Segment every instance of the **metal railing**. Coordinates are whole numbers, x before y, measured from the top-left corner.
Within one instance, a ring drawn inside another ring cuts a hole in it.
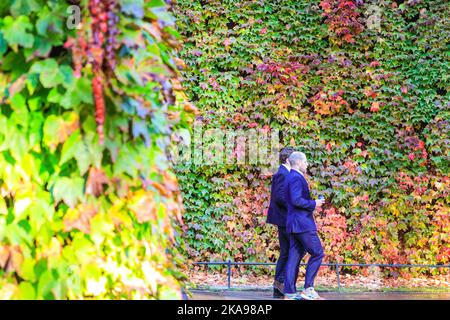
[[[433,265],[411,264],[354,264],[340,263],[336,262],[334,263],[322,263],[321,266],[335,267],[338,289],[339,291],[341,287],[340,282],[340,267],[377,267],[400,268],[450,268],[450,264],[448,265]],[[230,260],[226,261],[218,262],[195,262],[194,265],[227,265],[227,288],[230,289],[231,287],[231,280],[232,274],[231,270],[232,266],[276,266],[276,263],[254,262],[233,262]],[[308,263],[300,263],[300,266],[306,266]]]

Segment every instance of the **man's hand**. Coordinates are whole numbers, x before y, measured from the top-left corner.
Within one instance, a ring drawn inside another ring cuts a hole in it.
[[[325,200],[323,199],[317,199],[319,200],[315,200],[316,204],[316,208],[319,208],[324,204]]]

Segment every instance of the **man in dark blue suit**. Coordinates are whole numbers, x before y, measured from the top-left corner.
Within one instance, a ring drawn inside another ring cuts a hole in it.
[[[316,300],[321,299],[314,289],[314,281],[324,256],[322,245],[318,235],[316,226],[313,215],[313,211],[322,205],[324,200],[312,200],[310,194],[308,184],[304,176],[306,172],[308,164],[305,154],[301,152],[293,152],[289,158],[291,169],[286,181],[286,192],[287,212],[286,230],[289,235],[290,243],[289,255],[284,286],[285,299],[299,299]],[[306,252],[310,254],[310,258],[307,263],[304,289],[299,296],[296,291],[296,282],[298,275],[299,265]]]
[[[273,287],[273,296],[276,298],[283,298],[284,284],[290,244],[288,235],[286,232],[286,222],[287,210],[285,192],[285,182],[290,170],[288,158],[294,150],[292,147],[285,147],[280,152],[279,158],[280,162],[280,166],[278,170],[272,177],[270,203],[268,211],[267,223],[276,225],[278,228],[278,234],[280,249],[280,255],[277,262]]]

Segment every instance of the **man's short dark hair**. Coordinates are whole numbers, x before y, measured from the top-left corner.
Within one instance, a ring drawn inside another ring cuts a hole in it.
[[[280,152],[279,157],[280,164],[285,164],[287,159],[289,158],[289,156],[296,150],[292,147],[289,146],[287,147],[282,148]]]

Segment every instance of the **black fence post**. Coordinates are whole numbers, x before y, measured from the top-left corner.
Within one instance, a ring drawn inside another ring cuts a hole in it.
[[[336,273],[337,279],[338,291],[340,291],[340,275],[339,268],[339,264],[340,263],[336,262]]]
[[[229,290],[231,287],[231,260],[229,259],[227,263],[227,284]]]

